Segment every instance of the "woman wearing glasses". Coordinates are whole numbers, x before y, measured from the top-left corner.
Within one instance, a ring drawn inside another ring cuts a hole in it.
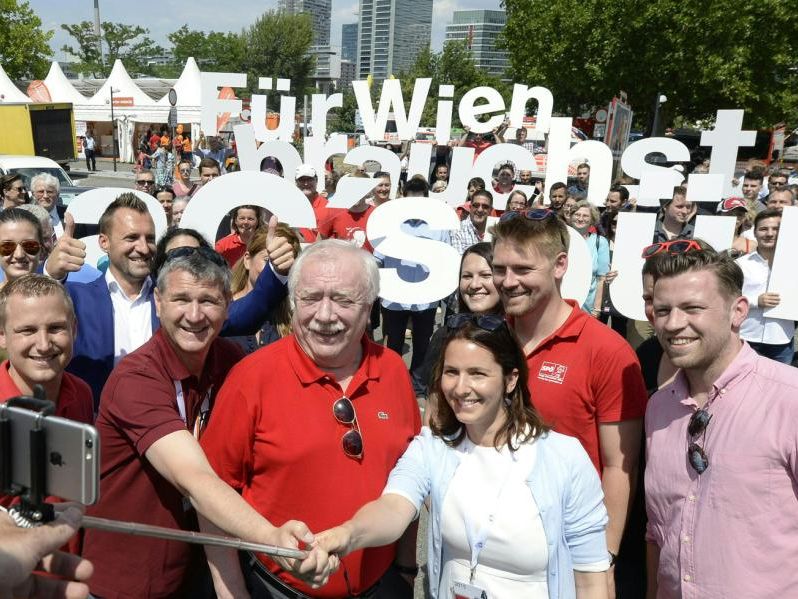
[[[184,152],[184,157],[179,161],[177,168],[177,176],[174,180],[172,187],[177,197],[186,196],[190,195],[194,184],[190,180],[193,164],[190,157],[186,157]]]
[[[37,218],[27,211],[19,208],[10,208],[0,212],[0,267],[3,271],[4,281],[0,283],[0,287],[23,276],[37,271],[43,246],[43,237],[41,225]]]
[[[605,539],[607,516],[598,475],[578,441],[548,430],[530,402],[525,356],[502,318],[492,315],[457,314],[447,321],[448,332],[435,371],[434,397],[438,400],[436,419],[413,442],[393,470],[382,496],[359,510],[352,519],[317,536],[318,542],[328,551],[344,554],[360,548],[385,545],[396,540],[416,517],[425,499],[430,497],[430,520],[428,528],[428,573],[432,598],[563,598],[596,599],[608,597],[606,572],[610,562]]]
[[[598,210],[586,200],[579,200],[570,216],[570,225],[580,233],[585,240],[591,256],[592,268],[592,276],[588,295],[581,308],[597,318],[601,315],[605,280],[609,272],[610,262],[610,252],[608,240],[595,231],[590,231],[598,224],[599,218]]]

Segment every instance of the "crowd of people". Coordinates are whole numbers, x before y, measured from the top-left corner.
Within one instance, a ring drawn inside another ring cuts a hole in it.
[[[793,322],[766,316],[781,299],[768,288],[783,207],[797,204],[792,173],[750,169],[741,180],[742,196],[724,199],[714,212],[737,217],[731,250],[719,252],[694,236],[695,207],[681,186],[660,206],[651,244],[642,251],[646,322],[627,320],[612,305],[614,233],[619,212],[640,210],[620,179],[612,186],[603,207],[589,204],[590,164],[578,164],[574,181],[547,189],[511,163],[498,164],[490,181],[473,178],[459,208],[460,228],[443,232],[416,218],[402,224],[405,234],[449,244],[461,255],[458,288],[451,297],[429,304],[391,302],[379,297],[379,267],[394,269],[405,282],[424,281],[428,268],[380,253],[379,241],[366,238],[367,218],[391,197],[391,174],[374,171],[375,189],[347,210],[327,206],[341,173],[303,164],[290,174],[273,158],[264,159],[262,171],[293,178],[314,211],[316,228],[293,229],[259,206],[244,203],[229,214],[212,240],[179,224],[196,190],[224,173],[229,151],[216,139],[201,139],[197,149],[148,131],[146,157],[135,174],[135,189],[159,200],[170,228],[159,240],[146,203],[135,193],[121,193],[104,211],[96,226],[76,225],[58,202],[58,181],[45,173],[32,178],[30,196],[21,177],[2,178],[0,326],[0,401],[43,387],[59,416],[94,425],[100,434],[100,498],[89,515],[191,531],[198,530],[307,551],[299,560],[88,529],[76,534],[82,514],[73,507],[34,535],[12,534],[0,513],[0,572],[15,571],[0,583],[22,597],[57,584],[103,599],[135,597],[410,598],[419,569],[416,547],[419,514],[428,510],[426,580],[431,598],[713,598],[789,596],[798,583],[791,561],[798,535],[798,401]],[[560,294],[571,241],[568,225],[579,233],[592,259],[591,289],[582,305]],[[448,164],[435,160],[428,175],[399,180],[400,197],[425,197],[448,182]],[[95,280],[80,280],[88,253],[80,237],[94,232],[106,257]],[[52,556],[37,568],[66,578],[26,573],[69,538],[72,557]],[[493,141],[467,132],[462,142],[481,150]],[[494,194],[513,192],[504,211],[494,208]],[[534,186],[532,198],[513,188],[518,182]],[[409,333],[412,356],[407,366],[402,359]]]

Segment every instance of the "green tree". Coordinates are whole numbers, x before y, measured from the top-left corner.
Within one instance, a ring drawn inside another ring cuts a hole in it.
[[[240,37],[241,47],[245,49],[242,58],[242,66],[248,77],[248,85],[250,92],[264,94],[268,93],[257,89],[259,77],[287,78],[291,80],[291,92],[297,99],[297,106],[301,108],[303,95],[308,92],[314,67],[314,58],[308,54],[312,43],[312,27],[310,15],[305,14],[293,15],[282,12],[267,11],[251,26],[242,31]],[[269,109],[278,109],[275,100],[279,95],[272,93],[269,98]]]
[[[735,0],[718,0],[708,3],[687,0],[660,0],[656,2],[583,0],[503,0],[508,16],[502,42],[509,52],[513,76],[517,81],[548,87],[555,97],[555,112],[576,115],[585,110],[604,105],[621,89],[627,92],[639,123],[648,124],[656,95],[663,92],[669,98],[665,107],[670,115],[693,121],[711,117],[717,108],[744,108],[747,126],[767,126],[784,119],[795,121],[798,116],[798,59],[798,14],[788,0],[766,0],[746,4]]]
[[[47,74],[51,52],[48,43],[54,32],[43,30],[41,20],[30,7],[28,2],[17,2],[17,0],[0,0],[0,63],[11,79],[26,79],[42,78]]]
[[[477,68],[472,56],[464,41],[450,41],[445,44],[441,53],[435,54],[427,47],[420,52],[410,70],[400,75],[403,94],[407,109],[411,100],[414,83],[417,78],[432,78],[430,94],[425,105],[421,121],[423,126],[434,126],[437,114],[437,90],[439,85],[454,85],[453,103],[455,107],[452,117],[452,127],[461,127],[456,107],[463,95],[471,89],[480,86],[490,86],[500,92],[507,101],[508,95],[507,85],[499,79]]]
[[[105,22],[101,23],[102,41],[105,47],[105,62],[101,58],[93,23],[85,21],[75,24],[62,24],[61,27],[75,39],[76,47],[64,45],[61,50],[78,58],[78,70],[99,77],[108,75],[116,59],[121,59],[130,74],[151,74],[155,72],[154,66],[149,64],[149,60],[164,53],[164,49],[156,44],[149,36],[146,28],[119,23]]]
[[[184,24],[181,28],[168,35],[168,39],[173,45],[174,62],[179,72],[189,57],[194,57],[201,69],[210,71],[229,72],[238,72],[243,66],[244,49],[240,35],[230,32],[225,33],[213,31],[209,32],[191,30]]]

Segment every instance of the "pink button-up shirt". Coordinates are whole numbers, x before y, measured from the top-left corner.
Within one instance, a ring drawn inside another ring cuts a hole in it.
[[[645,476],[646,504],[648,517],[647,540],[659,546],[658,599],[747,599],[773,597],[798,597],[798,369],[759,356],[746,344],[714,385],[705,408],[713,415],[703,439],[697,438],[708,456],[709,468],[699,476],[687,462],[688,420],[699,407],[690,395],[688,383],[683,373],[650,399],[645,418],[647,461]]]

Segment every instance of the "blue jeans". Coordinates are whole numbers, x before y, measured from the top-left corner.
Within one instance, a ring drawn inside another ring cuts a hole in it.
[[[749,342],[749,345],[760,355],[788,365],[792,365],[794,353],[793,343],[792,341],[788,343],[779,345],[762,343]]]

